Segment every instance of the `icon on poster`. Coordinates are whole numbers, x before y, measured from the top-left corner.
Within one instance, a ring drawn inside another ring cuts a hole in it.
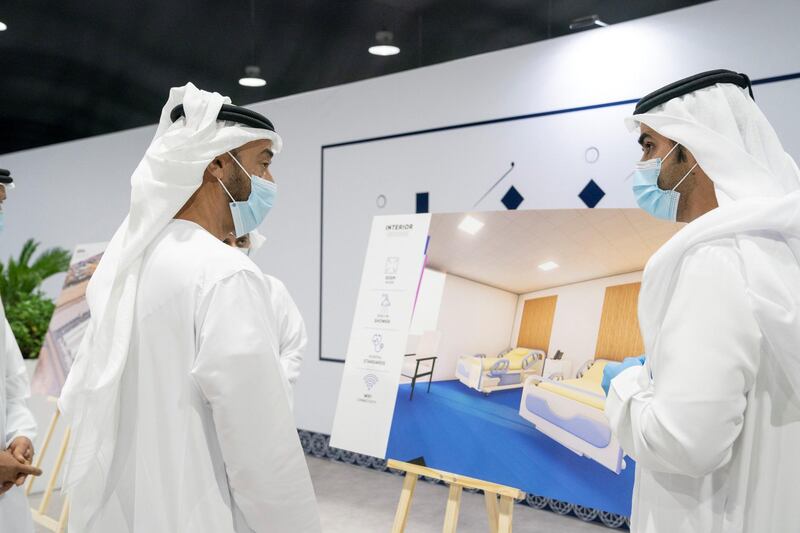
[[[372,341],[374,348],[375,352],[380,353],[383,349],[384,347],[383,338],[382,334],[376,334],[372,336]]]
[[[392,257],[387,257],[385,264],[385,275],[397,275],[399,268],[399,264],[400,258],[394,256]]]
[[[392,320],[390,312],[391,312],[392,303],[388,293],[382,293],[379,298],[378,307],[376,311],[376,316],[374,320],[374,324],[384,327],[391,325]]]
[[[363,379],[367,389],[371,391],[372,388],[376,385],[379,380],[377,375],[371,373],[366,375],[365,375]]]

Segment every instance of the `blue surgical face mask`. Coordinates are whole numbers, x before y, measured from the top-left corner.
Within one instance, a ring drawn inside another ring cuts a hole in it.
[[[231,200],[230,208],[234,225],[234,232],[237,238],[241,237],[256,229],[263,221],[273,206],[277,193],[277,188],[274,183],[258,176],[249,174],[235,157],[228,152],[231,157],[237,164],[251,179],[251,191],[247,201],[236,201],[232,196],[222,181],[218,180]]]
[[[671,190],[661,190],[658,185],[658,179],[663,161],[667,159],[678,146],[676,143],[671,150],[663,158],[656,158],[638,162],[633,173],[634,177],[632,189],[638,205],[642,209],[655,217],[673,222],[677,220],[677,210],[680,197],[680,193],[676,191],[677,187],[687,178],[697,165],[697,162]]]

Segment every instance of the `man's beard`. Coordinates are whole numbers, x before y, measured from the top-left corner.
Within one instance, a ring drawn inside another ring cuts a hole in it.
[[[247,186],[250,180],[250,176],[245,176],[239,168],[233,170],[233,173],[229,177],[228,181],[229,185],[228,185],[231,196],[237,201],[247,201],[249,197],[248,187]]]

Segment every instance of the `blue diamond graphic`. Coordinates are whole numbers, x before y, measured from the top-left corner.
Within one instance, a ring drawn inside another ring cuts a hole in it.
[[[514,186],[512,186],[503,197],[501,201],[508,210],[516,210],[519,206],[524,200],[524,198]]]
[[[590,208],[594,208],[601,200],[605,196],[605,192],[598,186],[594,180],[590,180],[583,190],[578,195],[583,202]]]

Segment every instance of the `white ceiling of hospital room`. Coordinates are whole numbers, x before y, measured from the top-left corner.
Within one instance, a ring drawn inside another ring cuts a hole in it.
[[[474,213],[469,215],[486,224],[477,234],[471,235],[457,228],[465,213],[433,215],[430,228],[429,266],[434,269],[519,294],[599,278],[642,270],[650,256],[682,226],[656,219],[637,209],[556,209]],[[545,273],[537,266],[552,260],[560,267]]]

